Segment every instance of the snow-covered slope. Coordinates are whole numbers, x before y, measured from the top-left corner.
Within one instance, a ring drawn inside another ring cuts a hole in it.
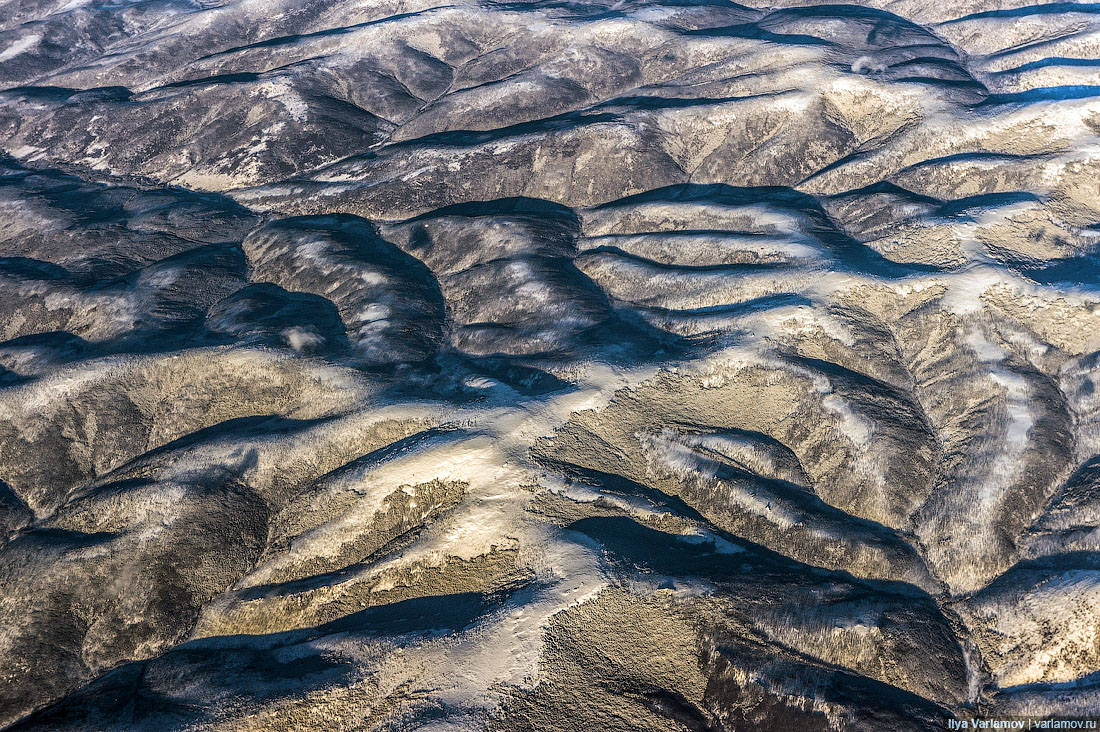
[[[1100,71],[1100,16],[1095,3],[1028,5],[1001,0],[747,6],[725,0],[580,2],[253,0],[0,0],[0,724],[15,730],[943,730],[946,717],[968,714],[1081,714],[1100,707]]]

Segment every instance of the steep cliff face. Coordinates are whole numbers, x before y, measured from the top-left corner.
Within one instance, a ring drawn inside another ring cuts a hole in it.
[[[1100,19],[1093,4],[1018,5],[1009,0],[750,6],[727,2],[522,2],[99,0],[0,0],[0,724],[15,730],[885,730],[937,730],[957,714],[1082,714],[1100,707],[1100,156]]]

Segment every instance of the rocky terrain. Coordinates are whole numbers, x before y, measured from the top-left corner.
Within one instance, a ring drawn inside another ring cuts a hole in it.
[[[871,0],[860,5],[741,5],[729,0],[461,0],[445,6],[412,0],[0,0],[0,726],[14,730],[452,730],[535,731],[940,730],[952,716],[1086,714],[1100,709],[1100,49],[1100,5],[1009,0]]]

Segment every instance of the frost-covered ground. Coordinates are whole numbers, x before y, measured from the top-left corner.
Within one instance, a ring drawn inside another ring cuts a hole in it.
[[[413,730],[940,730],[950,715],[1081,714],[1100,710],[1100,31],[1100,5],[976,0],[746,6],[724,0],[422,3],[417,0],[0,0],[0,724],[15,730]]]

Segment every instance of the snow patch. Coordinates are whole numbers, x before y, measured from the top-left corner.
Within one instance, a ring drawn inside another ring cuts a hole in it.
[[[36,45],[42,39],[42,35],[32,34],[23,37],[8,46],[4,51],[0,52],[0,62],[5,62],[23,53]]]

